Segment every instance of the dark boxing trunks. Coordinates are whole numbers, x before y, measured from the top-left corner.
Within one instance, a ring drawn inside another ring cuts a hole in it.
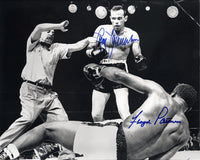
[[[118,127],[116,142],[117,144],[117,160],[127,160],[127,146],[124,132],[122,127],[122,123],[120,123]]]

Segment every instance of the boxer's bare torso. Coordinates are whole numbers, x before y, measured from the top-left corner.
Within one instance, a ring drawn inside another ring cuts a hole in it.
[[[122,60],[126,60],[127,58],[133,43],[139,43],[139,38],[137,33],[131,29],[126,27],[125,27],[118,33],[115,32],[112,26],[113,25],[100,25],[96,30],[93,37],[97,40],[96,41],[100,42],[101,47],[105,49],[108,53],[108,57],[112,59]]]
[[[179,149],[188,141],[189,135],[188,122],[182,110],[180,105],[168,95],[165,91],[160,88],[159,92],[151,94],[142,105],[140,108],[139,108],[130,116],[123,122],[123,128],[126,136],[128,159],[131,160],[141,160],[147,157],[153,157],[154,160],[158,159],[162,159],[164,157],[168,155],[173,154]]]

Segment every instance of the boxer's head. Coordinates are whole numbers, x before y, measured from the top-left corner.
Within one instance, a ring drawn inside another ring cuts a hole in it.
[[[126,14],[126,12],[121,5],[115,5],[117,6],[113,6],[110,12],[110,19],[113,27],[115,31],[121,31],[122,28],[123,30],[126,20],[127,22],[128,16]]]
[[[54,30],[48,30],[50,31],[45,31],[41,33],[40,42],[41,42],[51,45],[53,43],[54,37]]]
[[[195,102],[196,102],[197,98],[197,92],[191,85],[182,83],[183,84],[178,84],[174,89],[171,94],[173,96],[177,95],[178,96],[182,98],[187,104],[188,108],[192,107]]]

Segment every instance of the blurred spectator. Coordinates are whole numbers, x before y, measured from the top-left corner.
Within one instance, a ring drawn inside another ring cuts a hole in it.
[[[189,147],[189,150],[200,150],[200,147],[199,142],[197,138],[196,134],[193,133],[192,136],[191,143],[192,141],[192,146]]]

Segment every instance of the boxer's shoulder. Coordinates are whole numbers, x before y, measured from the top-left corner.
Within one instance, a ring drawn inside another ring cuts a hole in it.
[[[108,31],[113,29],[112,25],[107,24],[103,24],[103,25],[98,26],[98,29],[102,29],[103,30]]]
[[[134,30],[130,28],[126,27],[125,26],[124,31],[127,33],[132,34],[136,34],[138,33]]]

